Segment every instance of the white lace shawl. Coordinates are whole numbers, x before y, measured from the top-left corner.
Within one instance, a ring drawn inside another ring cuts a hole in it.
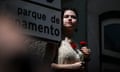
[[[59,48],[58,57],[58,64],[69,64],[73,63],[77,61],[83,61],[83,56],[82,52],[78,49],[78,45],[77,48],[75,50],[73,49],[67,39],[64,40],[63,39]]]

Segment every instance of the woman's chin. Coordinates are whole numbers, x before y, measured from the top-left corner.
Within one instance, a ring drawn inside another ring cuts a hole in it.
[[[69,29],[73,29],[73,27],[71,26],[67,26],[64,28]]]

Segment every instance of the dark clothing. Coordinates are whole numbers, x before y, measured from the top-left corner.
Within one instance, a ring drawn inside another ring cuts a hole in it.
[[[22,56],[19,56],[10,60],[8,66],[9,64],[8,68],[9,66],[8,72],[31,72],[31,68],[30,57],[26,55]],[[12,69],[11,70],[11,68],[12,68]],[[9,69],[10,69],[10,70],[9,71]]]
[[[74,70],[72,69],[67,70],[69,69],[61,69],[59,70],[55,70],[55,72],[85,72],[85,70],[77,69]]]

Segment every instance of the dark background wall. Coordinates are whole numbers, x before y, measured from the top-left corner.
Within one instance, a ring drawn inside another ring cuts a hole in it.
[[[87,36],[88,38],[89,46],[92,50],[91,60],[89,64],[89,72],[97,72],[102,71],[98,69],[104,69],[103,70],[103,72],[113,72],[113,71],[117,72],[117,71],[119,72],[120,70],[119,71],[120,66],[114,62],[117,62],[118,64],[119,60],[115,61],[117,60],[111,57],[106,56],[102,54],[102,47],[100,43],[101,42],[100,31],[99,15],[105,12],[113,10],[118,10],[118,11],[120,10],[119,6],[120,8],[120,3],[119,5],[120,1],[118,0],[88,0],[87,8],[88,12],[87,10],[88,17],[87,15],[88,19],[87,24],[88,29],[87,33],[88,31],[88,36]],[[99,67],[100,64],[100,68]]]

